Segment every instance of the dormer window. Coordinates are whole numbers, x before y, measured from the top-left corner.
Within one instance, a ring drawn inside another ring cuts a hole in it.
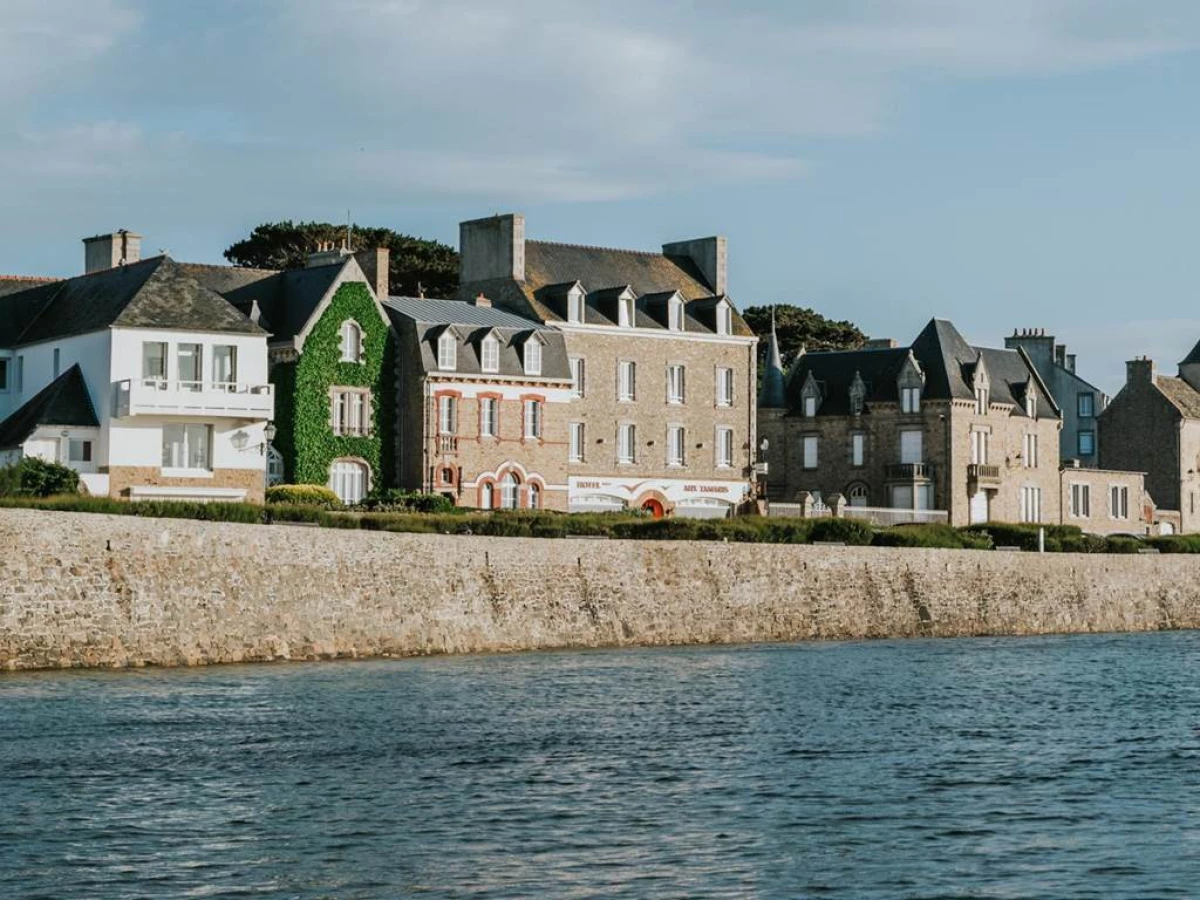
[[[1027,394],[1025,400],[1025,409],[1026,415],[1030,418],[1037,418],[1037,396],[1031,389]]]
[[[802,405],[802,411],[805,418],[812,418],[816,416],[821,402],[821,388],[810,372],[805,381],[801,391]]]
[[[672,331],[684,331],[684,305],[682,300],[677,294],[668,301],[668,328]]]
[[[578,288],[574,288],[569,291],[567,299],[567,314],[568,322],[574,324],[583,324],[585,316],[585,297],[583,291]]]
[[[901,413],[914,414],[920,412],[921,390],[919,387],[905,387],[901,389]]]
[[[716,330],[718,335],[728,335],[732,333],[732,310],[728,302],[721,302],[716,309]]]
[[[632,296],[622,295],[618,301],[618,323],[620,327],[633,327],[635,323],[634,298]]]
[[[975,388],[976,408],[976,415],[987,415],[990,405],[989,392],[987,387],[982,386]]]
[[[817,410],[817,398],[814,396],[806,396],[804,399],[804,417],[815,417]]]
[[[481,370],[485,373],[499,373],[499,360],[500,342],[494,334],[487,334],[481,342]]]
[[[353,320],[346,320],[342,325],[340,330],[341,340],[341,361],[357,363],[362,360],[362,332],[358,324]]]
[[[866,387],[860,372],[856,371],[849,390],[849,395],[851,414],[855,416],[861,415],[864,410]]]
[[[456,369],[457,363],[456,357],[457,343],[455,336],[451,331],[446,331],[438,338],[438,369],[445,371],[452,371]]]
[[[540,376],[542,372],[542,343],[540,338],[535,335],[526,341],[524,347],[524,373],[528,376]]]

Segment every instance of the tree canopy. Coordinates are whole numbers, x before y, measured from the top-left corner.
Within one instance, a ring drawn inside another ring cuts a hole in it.
[[[458,252],[448,245],[399,233],[387,228],[350,225],[351,250],[357,251],[384,246],[390,250],[389,267],[390,292],[395,295],[416,296],[421,289],[427,297],[450,298],[458,288]],[[341,246],[346,239],[348,226],[317,222],[294,222],[286,220],[257,226],[248,237],[231,245],[224,253],[225,258],[237,266],[277,269],[304,268],[308,256],[326,242]]]
[[[860,347],[866,339],[866,335],[851,322],[831,320],[811,309],[787,305],[775,306],[776,332],[781,354],[786,366],[802,346],[808,350],[845,350]],[[766,339],[770,332],[772,306],[756,306],[745,309],[742,315],[754,332],[764,339],[759,346],[765,360]]]

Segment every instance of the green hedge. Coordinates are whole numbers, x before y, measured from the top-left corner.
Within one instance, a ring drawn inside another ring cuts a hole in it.
[[[341,505],[341,501],[334,491],[323,485],[302,484],[277,485],[266,488],[265,499],[268,504],[287,504],[333,508]]]
[[[426,513],[449,513],[456,509],[454,502],[448,497],[439,493],[430,493],[397,489],[388,489],[376,493],[364,500],[360,506],[363,510],[374,511],[408,511]]]
[[[992,549],[992,538],[988,534],[954,528],[945,524],[910,524],[892,527],[877,532],[874,536],[873,544],[877,546],[968,549],[976,549],[983,550]]]
[[[78,472],[57,462],[48,462],[36,457],[24,457],[17,463],[0,468],[0,496],[17,496],[48,497],[61,494],[76,494],[79,490],[80,479]]]

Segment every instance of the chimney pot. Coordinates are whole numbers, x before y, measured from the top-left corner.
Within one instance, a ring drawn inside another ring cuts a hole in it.
[[[479,292],[473,300],[473,305],[477,307],[488,308],[492,306],[491,300],[485,296],[484,292]]]

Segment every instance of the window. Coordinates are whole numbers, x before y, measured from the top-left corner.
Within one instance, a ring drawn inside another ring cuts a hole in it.
[[[19,354],[16,358],[16,366],[15,387],[17,392],[20,393],[24,390],[24,356]]]
[[[1113,485],[1110,489],[1110,516],[1115,519],[1128,519],[1129,515],[1128,502],[1128,486],[1123,486]]]
[[[990,432],[983,429],[972,429],[970,433],[971,440],[970,453],[970,463],[976,465],[985,465],[989,463],[990,440]]]
[[[498,432],[498,400],[494,397],[482,397],[479,401],[480,415],[479,432],[481,437],[495,437]],[[452,399],[443,397],[443,400]]]
[[[349,436],[367,436],[370,432],[371,413],[370,394],[367,389],[345,388],[332,388],[331,393],[331,418],[330,423],[333,434]]]
[[[1070,516],[1077,518],[1085,518],[1090,517],[1090,485],[1074,483],[1071,485],[1070,504]]]
[[[585,396],[586,386],[586,367],[584,358],[573,357],[569,359],[569,363],[572,386],[572,396],[581,397]]]
[[[8,359],[0,358],[0,392],[7,392],[9,389],[9,363]]]
[[[1094,431],[1078,431],[1077,440],[1077,447],[1078,455],[1083,456],[1090,456],[1094,454],[1095,450],[1095,435]]]
[[[635,317],[634,302],[633,298],[623,297],[618,300],[618,323],[620,327],[633,327],[635,323]]]
[[[1038,434],[1026,433],[1023,440],[1023,451],[1022,455],[1023,467],[1028,468],[1036,468],[1038,465]]]
[[[733,395],[734,389],[732,368],[716,368],[716,406],[721,407],[731,407],[733,403]]]
[[[1021,488],[1020,499],[1020,521],[1024,523],[1039,523],[1041,519],[1041,488],[1026,486]]]
[[[280,484],[284,483],[285,477],[285,469],[283,455],[273,446],[268,446],[266,450],[266,476],[268,486]]]
[[[803,398],[803,412],[805,417],[815,417],[817,410],[817,397],[810,395]]]
[[[541,505],[541,489],[537,484],[531,482],[528,486],[528,501],[527,506],[531,509],[539,509]]]
[[[237,347],[232,345],[218,345],[213,347],[213,363],[212,380],[219,388],[232,389],[237,380]]]
[[[53,348],[53,356],[52,365],[53,377],[56,378],[61,374],[61,349],[56,347],[57,348]]]
[[[667,403],[674,405],[680,405],[685,403],[685,366],[674,364],[667,367]]]
[[[1093,392],[1084,392],[1077,395],[1077,409],[1079,418],[1092,418],[1095,414],[1095,398]]]
[[[634,401],[636,397],[636,363],[632,361],[620,361],[618,365],[618,400],[625,401]]]
[[[729,468],[733,466],[733,429],[726,427],[718,427],[716,431],[716,467],[721,468]]]
[[[451,371],[455,369],[457,364],[456,359],[457,343],[455,335],[448,330],[438,338],[438,369],[445,371]]]
[[[620,424],[618,430],[618,463],[631,464],[636,462],[636,426],[632,424]]]
[[[527,376],[540,376],[542,372],[542,346],[541,339],[535,336],[528,339],[525,343],[524,371]]]
[[[815,469],[818,465],[818,437],[813,435],[803,436],[802,448],[803,446],[803,469]]]
[[[506,509],[514,509],[518,508],[519,487],[519,479],[515,474],[510,472],[503,477],[500,482],[501,492],[501,508]]]
[[[367,494],[369,479],[369,470],[366,464],[357,460],[338,459],[331,464],[328,485],[345,505],[359,504]]]
[[[720,303],[716,309],[716,317],[717,333],[721,335],[728,335],[732,333],[732,311],[730,307],[727,303]]]
[[[900,432],[900,464],[923,464],[923,433],[919,431],[909,430]]]
[[[667,426],[667,466],[684,466],[686,461],[685,450],[685,429],[680,426]]]
[[[173,424],[163,426],[163,446],[162,465],[164,469],[210,470],[211,435],[212,429],[210,425],[196,424]]]
[[[672,331],[683,331],[683,301],[676,296],[669,300],[668,305],[668,329]]]
[[[1028,418],[1037,418],[1037,411],[1038,407],[1036,394],[1031,391],[1026,395],[1025,402],[1025,411]]]
[[[481,345],[481,370],[485,373],[499,373],[499,356],[500,346],[499,341],[494,334],[488,334],[483,339]]]
[[[495,505],[495,486],[493,482],[488,481],[483,483],[480,492],[480,508],[487,510],[493,509]]]
[[[163,342],[143,342],[143,379],[147,381],[165,381],[167,377],[167,344]]]
[[[457,396],[443,395],[438,398],[438,421],[439,435],[455,435],[458,431],[458,422],[457,418],[458,404]]]
[[[362,358],[362,335],[360,327],[354,320],[346,320],[342,325],[340,330],[341,342],[341,361],[346,362],[359,363]]]
[[[180,387],[185,390],[199,391],[203,388],[202,381],[203,377],[202,364],[202,345],[194,343],[180,343],[177,348],[177,365]]]
[[[853,466],[860,467],[865,464],[865,447],[866,435],[861,433],[856,433],[851,436],[851,461]]]
[[[568,322],[578,324],[584,322],[584,294],[578,290],[573,290],[568,293]]]
[[[576,422],[569,423],[569,461],[574,462],[583,462],[585,458],[585,427],[584,423]]]
[[[524,438],[529,439],[540,439],[542,435],[542,402],[538,400],[524,400]]]
[[[867,507],[869,504],[869,490],[867,486],[862,484],[856,484],[849,488],[848,495],[849,505],[852,507]]]
[[[90,463],[92,460],[93,444],[92,440],[70,439],[68,443],[68,461],[74,463]]]
[[[901,412],[908,414],[918,413],[920,409],[920,401],[921,389],[918,387],[906,387],[901,389]]]
[[[976,415],[986,415],[989,410],[989,390],[985,387],[980,387],[975,390],[976,406]]]

